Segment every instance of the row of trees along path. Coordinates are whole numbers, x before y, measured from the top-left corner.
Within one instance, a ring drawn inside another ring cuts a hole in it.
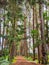
[[[17,56],[16,58],[16,62],[11,65],[40,65],[42,64],[37,64],[26,60],[23,56]]]

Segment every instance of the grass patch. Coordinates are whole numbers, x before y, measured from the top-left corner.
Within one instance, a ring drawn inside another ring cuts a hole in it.
[[[14,60],[13,58],[12,63],[14,63],[18,60],[15,60],[18,58],[14,57]]]
[[[33,61],[33,58],[31,57],[23,57],[27,60],[33,62],[38,63],[38,59],[37,59]]]
[[[30,57],[24,57],[25,59],[29,61],[33,61],[34,60]]]
[[[6,56],[6,59],[3,55],[1,58],[0,56],[0,65],[9,65],[10,64],[8,60],[8,56]]]

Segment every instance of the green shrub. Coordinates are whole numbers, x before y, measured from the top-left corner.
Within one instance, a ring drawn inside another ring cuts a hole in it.
[[[34,60],[30,57],[25,57],[25,59],[29,61],[33,61]]]

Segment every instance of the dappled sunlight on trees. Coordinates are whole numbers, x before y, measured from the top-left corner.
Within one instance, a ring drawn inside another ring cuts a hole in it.
[[[49,0],[0,0],[0,59],[1,63],[0,61],[1,65],[2,65],[2,61],[4,65],[4,61],[5,61],[5,65],[8,65],[13,63],[14,61],[14,63],[19,59],[14,59],[18,57],[18,58],[23,56],[25,59],[31,62],[31,61],[36,63],[36,62],[40,64],[44,64],[44,65],[49,63]]]

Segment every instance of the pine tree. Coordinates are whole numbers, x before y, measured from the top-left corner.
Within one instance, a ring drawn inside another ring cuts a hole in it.
[[[43,6],[42,2],[43,4],[42,0],[40,0],[39,3],[39,13],[41,24],[41,34],[42,46],[42,63],[44,64],[48,63],[47,62],[46,49],[45,39],[44,32],[44,26],[43,13]]]

